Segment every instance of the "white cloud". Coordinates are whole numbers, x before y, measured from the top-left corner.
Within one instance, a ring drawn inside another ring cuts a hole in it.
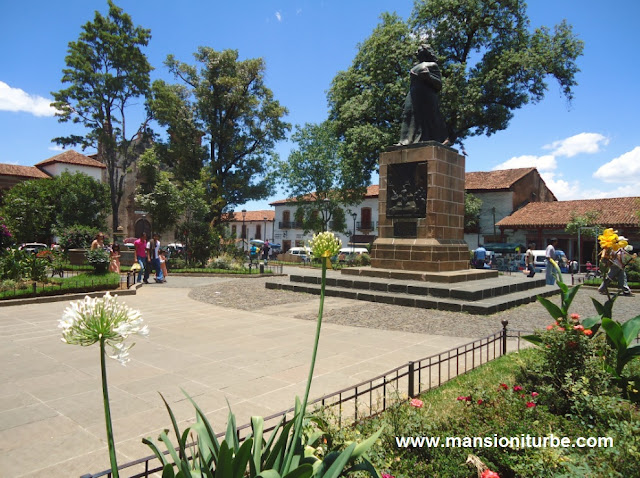
[[[277,18],[278,22],[281,22],[282,20],[282,16],[280,12],[278,11],[276,11],[275,14],[276,20]]]
[[[553,155],[536,156],[532,155],[522,155],[524,156],[513,157],[506,161],[494,167],[493,170],[512,169],[518,168],[535,167],[541,172],[544,171],[554,171],[557,167],[557,163]]]
[[[62,146],[58,145],[54,145],[49,147],[48,146],[48,150],[53,151],[57,151],[62,152],[60,151],[65,151],[65,150]]]
[[[37,95],[31,95],[19,88],[13,88],[0,80],[0,111],[25,112],[30,113],[36,116],[54,116],[56,110],[50,106],[51,100]]]
[[[582,153],[593,154],[601,151],[601,146],[605,146],[609,143],[609,139],[602,135],[597,133],[581,133],[562,140],[556,141],[543,147],[545,149],[552,150],[551,155],[571,157]]]
[[[556,174],[553,172],[548,171],[548,172],[541,173],[541,176],[547,186],[554,194],[558,200],[566,200],[581,199],[585,198],[579,181],[567,181],[558,177],[556,180]]]
[[[594,178],[600,179],[608,183],[617,183],[636,184],[640,185],[640,145],[632,150],[620,156],[601,166],[593,175]],[[640,190],[636,190],[636,195],[640,194]]]

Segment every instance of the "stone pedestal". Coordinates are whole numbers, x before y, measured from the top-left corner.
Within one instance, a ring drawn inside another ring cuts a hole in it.
[[[465,158],[454,150],[434,141],[406,146],[392,147],[380,155],[379,226],[379,234],[372,247],[371,256],[371,267],[376,268],[398,270],[433,272],[447,272],[468,270],[470,258],[468,246],[463,238],[464,210]]]

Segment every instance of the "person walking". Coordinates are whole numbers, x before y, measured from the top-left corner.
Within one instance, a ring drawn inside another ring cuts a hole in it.
[[[142,232],[139,238],[134,241],[134,247],[136,255],[136,260],[140,267],[138,274],[137,281],[138,283],[142,282],[144,276],[144,282],[148,284],[147,261],[147,236],[145,232]]]
[[[104,237],[105,239],[104,233],[100,232],[96,235],[96,236],[90,247],[91,251],[98,249],[104,249]]]
[[[262,256],[264,263],[265,267],[268,263],[270,248],[268,241],[265,241],[262,247]]]
[[[168,274],[167,269],[167,253],[164,249],[160,249],[159,254],[159,256],[160,264],[163,276],[163,282],[166,282]]]
[[[555,248],[558,242],[557,238],[551,238],[545,251],[546,263],[546,270],[545,281],[547,285],[555,285],[555,278],[554,274],[555,268],[550,260],[556,261],[556,252]]]
[[[597,291],[603,294],[608,294],[608,286],[612,280],[616,280],[618,284],[618,288],[622,290],[624,296],[629,296],[633,295],[628,285],[625,267],[637,258],[637,254],[630,254],[634,246],[628,245],[613,252],[611,249],[603,249],[601,256],[603,261],[608,260],[610,265],[609,271]]]
[[[164,283],[164,277],[161,266],[159,253],[160,247],[159,233],[154,233],[152,239],[149,243],[148,252],[148,260],[151,265],[156,273],[155,279],[156,283]],[[145,283],[148,283],[148,273],[146,278]]]
[[[531,242],[528,247],[527,251],[525,253],[525,265],[528,272],[527,277],[531,278],[534,277],[536,271],[535,270],[534,262],[535,258],[534,255],[533,250],[535,250],[535,243]]]

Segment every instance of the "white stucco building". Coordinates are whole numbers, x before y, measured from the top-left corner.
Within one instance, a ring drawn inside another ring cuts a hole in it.
[[[34,166],[53,177],[59,176],[64,172],[68,172],[72,174],[79,172],[87,175],[100,182],[104,181],[103,175],[106,170],[106,166],[102,163],[96,160],[72,150],[69,150],[40,162]]]

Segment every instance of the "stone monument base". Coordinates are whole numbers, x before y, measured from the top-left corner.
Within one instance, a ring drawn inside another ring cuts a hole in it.
[[[499,274],[497,270],[483,269],[475,269],[459,270],[448,272],[435,272],[407,271],[392,269],[380,269],[365,267],[359,268],[343,268],[341,271],[342,275],[349,276],[357,276],[361,278],[368,277],[386,279],[398,281],[416,281],[431,282],[443,284],[452,284],[493,278],[497,278]]]
[[[470,259],[468,246],[464,240],[446,239],[424,239],[418,238],[414,239],[398,238],[377,238],[372,247],[371,262],[372,268],[391,269],[406,271],[435,272],[468,271]]]

